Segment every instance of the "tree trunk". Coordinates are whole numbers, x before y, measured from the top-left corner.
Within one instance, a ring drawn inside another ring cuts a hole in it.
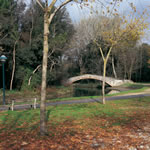
[[[49,29],[49,25],[47,17],[48,16],[46,12],[44,15],[44,36],[43,51],[43,56],[42,71],[42,77],[41,92],[41,97],[40,112],[40,133],[41,135],[45,135],[47,134],[46,123],[46,103],[45,105],[46,97],[46,83],[47,73],[47,69],[48,53],[48,41]]]
[[[15,59],[16,51],[16,45],[18,41],[17,39],[14,44],[13,53],[13,62],[12,73],[10,85],[10,90],[12,90],[13,81],[14,77],[15,69],[15,65],[16,59],[15,61],[16,57]]]
[[[114,63],[114,57],[112,55],[112,67],[115,79],[116,77],[117,79],[117,76]]]
[[[123,59],[124,71],[124,80],[127,79],[127,68],[126,61],[126,57],[123,51]]]
[[[131,80],[132,76],[133,67],[134,63],[134,59],[133,61],[132,59],[131,64],[129,71],[129,80]]]
[[[33,0],[32,0],[32,4],[31,15],[32,19],[31,23],[30,36],[29,43],[31,48],[32,41],[32,37],[33,27],[33,20],[34,22],[33,13]]]
[[[106,70],[107,62],[109,58],[111,51],[113,47],[113,46],[110,47],[108,52],[105,58],[103,52],[103,51],[100,45],[98,45],[101,55],[103,59],[104,64],[103,67],[103,76],[102,89],[102,101],[104,105],[105,103],[105,84]],[[97,43],[96,42],[96,44],[97,44]]]
[[[104,105],[105,103],[105,82],[106,72],[106,68],[107,60],[105,58],[104,62],[103,71],[103,76],[102,89],[102,101]]]
[[[142,76],[142,72],[143,60],[143,53],[141,49],[140,51],[140,66],[139,73],[140,71],[139,75],[140,73],[139,80],[137,81],[141,81]]]

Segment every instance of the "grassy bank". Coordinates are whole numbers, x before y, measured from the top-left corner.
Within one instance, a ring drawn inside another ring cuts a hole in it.
[[[75,97],[71,97],[72,89],[73,88],[60,86],[58,87],[52,87],[47,89],[47,102],[64,101],[73,100],[90,99],[97,98],[101,98],[101,96],[89,96]],[[32,104],[34,103],[34,99],[37,98],[37,103],[40,103],[40,91],[38,90],[36,91],[6,91],[6,100],[9,105],[11,105],[11,102],[14,98],[16,106],[17,105],[20,104]],[[123,87],[128,88],[124,90],[126,91],[122,91],[116,94],[106,94],[107,97],[112,96],[116,96],[128,94],[134,93],[136,93],[134,94],[143,92],[149,88],[150,88],[150,85],[148,84],[132,83],[134,84],[125,84],[121,86],[121,88]],[[1,97],[2,99],[2,90],[0,95]]]
[[[35,150],[33,149],[42,150],[40,149],[46,150],[50,149],[55,150],[63,149],[67,150],[74,149],[86,149],[90,150],[98,148],[101,149],[115,149],[113,150],[123,149],[126,145],[127,149],[134,147],[138,148],[141,144],[145,145],[149,142],[145,140],[147,139],[142,140],[142,138],[138,137],[139,129],[145,130],[146,124],[150,125],[150,114],[149,110],[150,106],[150,97],[140,98],[125,100],[110,101],[105,105],[98,103],[79,104],[69,105],[51,106],[47,108],[47,125],[48,135],[45,137],[40,137],[39,135],[40,109],[33,110],[19,111],[14,111],[0,112],[0,150],[25,149]],[[143,131],[142,136],[147,132]],[[138,130],[137,133],[134,131]],[[143,136],[146,137],[146,135]]]
[[[59,122],[69,119],[67,118],[71,118],[75,120],[82,119],[99,116],[100,117],[106,116],[111,117],[121,116],[126,114],[126,110],[130,111],[134,111],[139,109],[140,108],[145,108],[145,109],[149,108],[150,101],[150,97],[147,97],[143,98],[139,98],[126,100],[108,101],[105,106],[100,103],[96,103],[78,104],[67,105],[53,106],[47,107],[47,120],[56,122],[61,121]],[[16,126],[24,124],[25,122],[30,125],[29,126],[39,121],[39,118],[40,110],[38,109],[34,110],[30,110],[16,111],[12,111],[0,112],[0,124],[3,125],[9,125],[13,127],[11,128],[16,128]]]

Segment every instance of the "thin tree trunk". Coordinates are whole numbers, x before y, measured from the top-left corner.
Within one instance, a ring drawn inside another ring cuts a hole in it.
[[[101,47],[99,45],[99,49],[103,59],[104,64],[103,69],[103,76],[102,89],[102,100],[103,104],[107,103],[105,101],[105,85],[106,71],[107,64],[112,48],[113,47],[110,47],[108,52],[105,58],[103,52],[103,51]]]
[[[114,57],[112,55],[112,64],[113,72],[116,79],[117,77],[117,76],[114,63]]]
[[[128,78],[127,77],[126,66],[124,69],[124,80]]]
[[[45,0],[45,7],[43,7],[42,2],[41,4],[40,0],[36,0],[36,1],[42,9],[44,13],[44,34],[43,51],[43,56],[42,71],[42,75],[41,92],[41,96],[40,113],[40,133],[41,135],[45,135],[47,134],[46,123],[46,107],[45,103],[46,99],[46,84],[47,70],[48,54],[48,41],[49,29],[49,25],[50,25],[52,20],[55,15],[61,8],[73,0],[67,0],[65,1],[52,12],[52,8],[53,10],[55,3],[58,1],[56,0],[52,0],[49,6],[48,5],[48,0]]]
[[[134,59],[133,61],[132,59],[130,68],[129,73],[129,80],[131,80],[132,76],[132,72],[134,63]]]
[[[32,0],[32,4],[31,15],[32,19],[31,23],[30,36],[29,43],[31,48],[32,41],[32,37],[33,27],[33,20],[34,22],[33,13],[33,0]]]
[[[14,44],[13,53],[13,62],[12,73],[10,85],[10,90],[12,90],[12,88],[14,77],[15,69],[16,63],[15,65],[16,61],[16,45],[18,41],[17,39]]]
[[[126,58],[124,52],[123,53],[123,59],[124,63],[123,61],[124,69],[124,81],[127,77],[127,71],[126,62]]]
[[[106,70],[107,60],[105,58],[104,62],[103,71],[103,76],[102,89],[102,101],[104,105],[105,103],[105,84]]]
[[[142,75],[142,67],[143,63],[142,65],[143,61],[143,58],[142,60],[143,54],[141,49],[140,52],[140,69],[139,73],[140,71],[139,75],[140,73],[139,81],[141,81]]]
[[[45,103],[46,99],[46,83],[47,73],[47,69],[48,53],[48,41],[49,29],[49,25],[47,17],[48,16],[46,12],[44,15],[44,35],[43,56],[42,72],[42,77],[41,92],[41,97],[40,112],[40,133],[41,135],[45,135],[47,134],[46,121],[46,107]]]

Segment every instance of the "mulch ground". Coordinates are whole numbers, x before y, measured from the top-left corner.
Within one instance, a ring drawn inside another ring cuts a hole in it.
[[[38,127],[33,130],[23,129],[25,127],[29,125],[25,123],[17,129],[13,129],[5,126],[0,126],[0,150],[81,150],[79,149],[88,150],[141,150],[139,149],[146,150],[150,150],[150,111],[144,111],[139,111],[131,114],[127,113],[128,116],[130,116],[130,120],[127,120],[127,122],[123,123],[121,118],[101,117],[88,118],[84,120],[75,120],[69,119],[61,123],[55,124],[48,123],[48,135],[43,137],[39,136],[39,129]],[[115,125],[112,124],[119,120],[121,124]]]

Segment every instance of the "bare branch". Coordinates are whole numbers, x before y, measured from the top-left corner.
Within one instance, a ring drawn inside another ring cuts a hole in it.
[[[54,53],[55,49],[52,49],[52,50],[48,56],[49,59],[53,53]]]
[[[65,2],[60,5],[60,6],[55,9],[55,10],[50,16],[48,20],[49,24],[50,24],[53,18],[58,11],[64,6],[70,2],[74,0],[66,0]]]
[[[106,59],[107,61],[109,57],[113,47],[112,45],[109,49],[108,53],[107,54]]]
[[[101,55],[103,59],[104,62],[106,58],[104,56],[103,51],[100,45],[99,48]]]
[[[55,4],[57,0],[53,0],[48,8],[48,9],[49,14]]]
[[[95,39],[93,42],[97,45],[100,51],[103,61],[105,60],[105,58],[103,52],[103,51],[100,44],[98,44],[98,43]]]
[[[4,40],[8,35],[7,33],[1,40],[0,38],[0,41]]]
[[[51,61],[50,72],[52,72],[54,65],[55,65],[59,62],[52,60]]]
[[[40,65],[38,65],[34,71],[33,71],[31,76],[30,77],[28,81],[28,85],[32,84],[31,83],[31,80],[36,71],[42,66]]]
[[[36,1],[42,9],[44,12],[44,8],[39,0],[36,0]]]

